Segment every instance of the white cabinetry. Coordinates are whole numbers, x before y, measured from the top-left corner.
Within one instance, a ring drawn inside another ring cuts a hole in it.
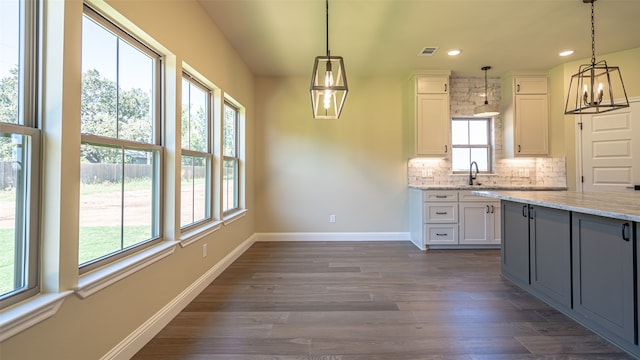
[[[445,190],[422,190],[410,188],[410,217],[411,239],[413,243],[421,249],[432,248],[454,248],[465,247],[469,248],[496,247],[500,246],[500,205],[498,201],[471,195],[471,191]]]
[[[415,113],[416,155],[439,156],[446,156],[450,151],[450,129],[449,72],[431,75],[419,75],[415,76]]]
[[[500,231],[500,205],[499,201],[493,201],[484,197],[476,196],[472,195],[470,191],[459,191],[459,209],[460,227],[459,244],[468,245],[499,245],[501,240]]]
[[[505,156],[509,157],[526,156],[543,156],[549,154],[549,116],[548,83],[546,74],[535,75],[530,74],[526,75],[506,76],[502,82],[504,109],[503,119],[504,123],[504,142]]]

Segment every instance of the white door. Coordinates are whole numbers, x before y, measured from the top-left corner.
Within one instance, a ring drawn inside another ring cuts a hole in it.
[[[634,191],[634,185],[640,185],[640,99],[630,102],[630,107],[600,114],[582,115],[581,145],[582,149],[582,191]]]

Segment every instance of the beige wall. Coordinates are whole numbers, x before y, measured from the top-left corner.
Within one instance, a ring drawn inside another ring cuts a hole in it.
[[[252,74],[198,5],[192,0],[170,1],[143,1],[109,0],[114,16],[132,22],[169,52],[168,66],[174,66],[174,82],[178,82],[180,64],[185,61],[247,108],[246,179],[248,215],[190,246],[177,248],[174,254],[85,299],[73,295],[67,298],[57,314],[0,344],[0,360],[35,359],[97,359],[104,355],[243,241],[256,232],[408,232],[408,212],[406,182],[406,167],[412,145],[410,111],[407,107],[407,77],[349,77],[350,92],[340,120],[314,120],[311,116],[307,77],[253,79]],[[60,220],[44,228],[55,233],[45,233],[46,270],[47,288],[63,291],[74,287],[78,280],[73,249],[77,243],[77,228],[77,206],[64,206],[52,193],[70,194],[66,201],[76,202],[78,165],[74,159],[64,163],[64,158],[77,159],[78,134],[70,134],[68,129],[79,129],[79,28],[82,10],[81,1],[66,1],[58,15],[64,18],[64,71],[60,74],[63,92],[61,117],[69,127],[62,127],[62,123],[47,125],[61,131],[70,145],[53,147],[59,154],[58,158],[66,167],[51,185],[45,185],[45,199],[52,199],[51,212],[60,209]],[[575,165],[573,122],[563,112],[568,79],[581,61],[551,69],[551,151],[553,156],[566,155],[569,175]],[[612,65],[620,66],[629,96],[640,96],[640,48],[604,56]],[[170,219],[165,229],[169,238],[176,237],[176,226]],[[209,257],[202,259],[200,244],[208,243]],[[167,117],[175,119],[176,109],[169,104]],[[329,213],[338,216],[335,225],[328,222]],[[165,199],[169,213],[175,199]],[[169,148],[167,159],[174,159]]]
[[[254,86],[252,74],[197,3],[191,0],[171,1],[138,1],[112,0],[106,4],[99,0],[94,3],[118,21],[135,23],[167,56],[167,81],[178,84],[183,60],[246,107],[246,206],[249,210],[246,216],[184,248],[177,245],[173,254],[84,299],[74,295],[67,297],[58,312],[52,317],[0,343],[0,360],[48,359],[99,359],[255,232],[255,206],[253,189],[254,121]],[[62,138],[46,138],[45,159],[56,163],[45,163],[47,183],[43,185],[46,210],[44,224],[45,287],[50,291],[72,290],[78,282],[77,265],[77,248],[79,163],[75,159],[79,158],[80,36],[82,2],[74,0],[65,2],[49,1],[47,11],[56,17],[49,23],[61,33],[44,34],[56,42],[47,51],[59,60],[50,62],[47,88],[58,89],[63,96],[53,101],[57,94],[50,92],[44,128],[47,135],[61,134]],[[175,200],[169,190],[165,194],[166,238],[173,239],[179,235],[172,209]],[[165,107],[167,121],[176,121],[176,91],[170,92]],[[176,187],[171,182],[180,178],[175,173],[175,166],[168,164],[167,188]],[[175,146],[168,140],[166,158],[170,163],[175,160]],[[201,246],[208,243],[208,256],[203,259]],[[54,171],[62,163],[63,171]],[[167,134],[167,139],[174,139],[175,135]],[[179,125],[167,129],[179,129]]]
[[[550,70],[551,88],[551,99],[550,103],[551,115],[551,149],[553,156],[564,154],[567,159],[567,184],[570,190],[576,190],[576,128],[577,116],[564,116],[564,109],[571,76],[576,73],[580,64],[590,63],[590,59],[583,59],[563,64]],[[640,48],[623,51],[595,56],[597,61],[606,60],[609,66],[619,66],[622,75],[628,98],[640,96]]]
[[[258,78],[257,86],[256,111],[260,115],[256,125],[257,139],[256,168],[256,188],[258,211],[257,232],[408,232],[407,179],[406,167],[409,155],[406,144],[411,143],[403,110],[403,88],[409,77],[361,77],[349,76],[349,91],[341,117],[337,120],[314,120],[312,115],[309,91],[310,77],[280,78]],[[330,214],[336,214],[336,222],[332,224],[328,222]]]

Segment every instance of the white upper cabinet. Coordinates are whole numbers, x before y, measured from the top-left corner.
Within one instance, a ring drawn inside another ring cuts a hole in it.
[[[430,75],[419,75],[415,76],[414,112],[415,116],[415,156],[448,156],[450,152],[450,112],[449,89],[449,73],[445,74]]]
[[[522,75],[508,76],[502,80],[503,102],[504,142],[505,157],[518,157],[545,156],[549,154],[549,115],[548,82],[546,74],[538,75]]]

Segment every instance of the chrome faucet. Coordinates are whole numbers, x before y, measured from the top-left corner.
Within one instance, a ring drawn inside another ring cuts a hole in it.
[[[477,165],[476,161],[472,161],[470,165],[469,180],[469,185],[473,185],[473,180],[476,179],[478,172],[479,174],[478,163]],[[475,164],[475,169],[476,171],[474,176],[472,171]]]

